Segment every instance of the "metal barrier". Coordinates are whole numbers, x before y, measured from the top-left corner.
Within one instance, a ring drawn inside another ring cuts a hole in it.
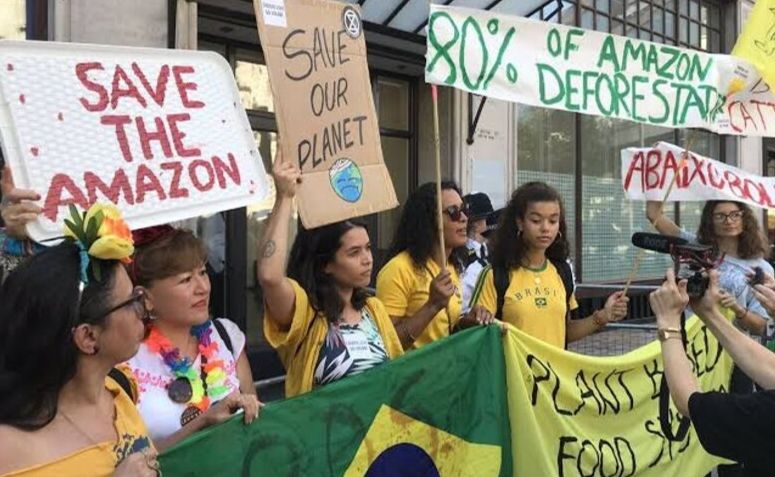
[[[648,319],[634,320],[629,323],[611,323],[602,330],[573,343],[569,343],[568,349],[577,353],[594,356],[615,356],[625,354],[656,339],[657,326],[653,318]]]

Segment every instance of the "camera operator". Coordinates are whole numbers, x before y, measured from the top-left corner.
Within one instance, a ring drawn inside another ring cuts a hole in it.
[[[775,447],[775,354],[753,340],[735,327],[717,308],[720,299],[719,276],[718,271],[709,271],[709,287],[702,297],[691,301],[691,307],[732,357],[736,364],[764,390],[750,394],[730,394],[718,392],[702,392],[684,348],[681,336],[681,314],[689,301],[685,279],[676,284],[673,268],[667,270],[667,280],[648,298],[656,316],[661,344],[665,375],[672,399],[681,414],[691,419],[702,446],[710,453],[740,462],[744,476],[757,476],[772,475],[771,452]],[[760,299],[770,297],[768,304],[775,305],[775,291],[766,286],[756,285]],[[775,280],[767,280],[771,287],[775,287]]]

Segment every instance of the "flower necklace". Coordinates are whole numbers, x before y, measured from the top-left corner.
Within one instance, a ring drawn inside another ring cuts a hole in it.
[[[192,368],[193,362],[189,357],[182,357],[179,349],[155,327],[152,328],[146,342],[149,350],[160,354],[164,362],[172,371],[176,378],[167,388],[170,399],[174,402],[188,405],[181,416],[181,426],[184,426],[206,411],[211,405],[211,397],[222,395],[228,391],[228,387],[226,383],[227,377],[222,359],[216,359],[219,346],[216,341],[211,340],[212,328],[209,320],[203,324],[192,327],[190,333],[197,339],[198,350],[201,355],[201,368],[199,373]]]

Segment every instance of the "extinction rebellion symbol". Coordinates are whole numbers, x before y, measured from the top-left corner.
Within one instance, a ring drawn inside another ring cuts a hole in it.
[[[344,29],[348,36],[354,39],[359,38],[362,30],[361,19],[357,11],[352,6],[348,6],[343,9],[342,18]]]

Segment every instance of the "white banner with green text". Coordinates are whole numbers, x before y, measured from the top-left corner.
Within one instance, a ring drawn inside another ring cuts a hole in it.
[[[623,119],[665,127],[698,127],[724,134],[762,136],[775,136],[775,97],[752,66],[740,58],[697,51],[568,26],[467,8],[432,5],[427,32],[426,81],[489,97],[530,105]]]

